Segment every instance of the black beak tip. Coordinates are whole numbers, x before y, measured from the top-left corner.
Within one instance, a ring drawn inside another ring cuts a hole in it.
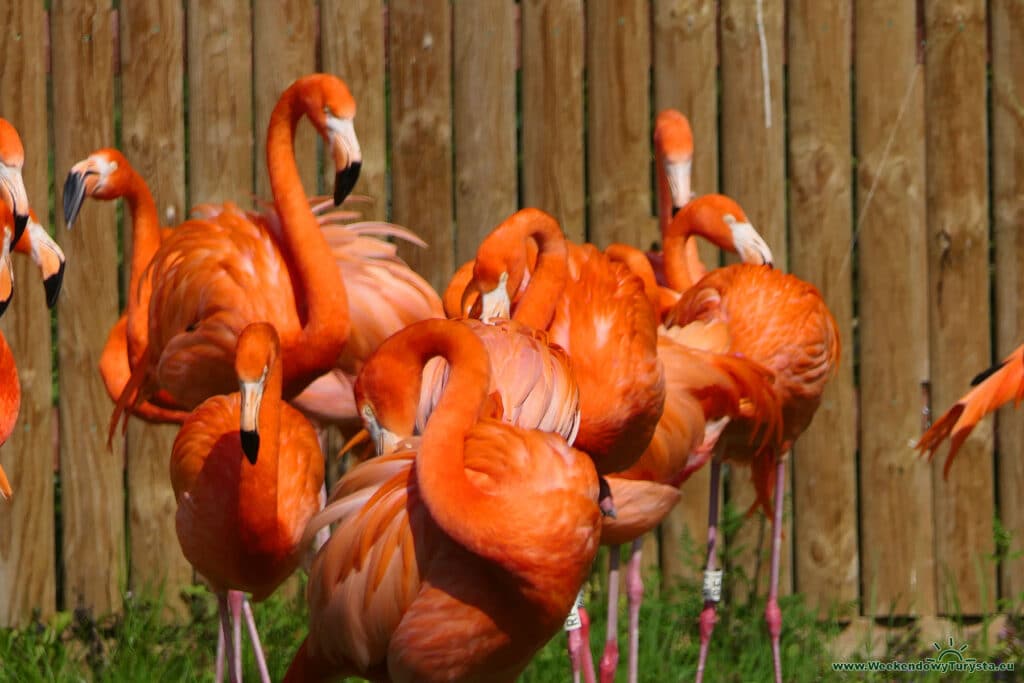
[[[63,209],[64,217],[66,226],[70,229],[74,222],[81,207],[84,196],[84,192],[85,188],[83,180],[77,173],[71,172],[67,177],[64,185],[62,197]]]
[[[260,442],[259,433],[255,431],[241,430],[240,433],[242,449],[246,458],[252,465],[256,465]]]
[[[678,214],[682,207],[680,206],[673,206],[671,212],[672,218],[674,218]]]
[[[6,299],[0,300],[0,317],[2,317],[8,307],[10,303],[13,298],[13,296]]]
[[[46,295],[46,300],[48,308],[52,308],[56,305],[62,286],[65,269],[65,263],[61,262],[59,269],[57,272],[44,280],[44,287]]]
[[[23,215],[15,214],[14,219],[14,235],[12,245],[17,244],[25,230],[28,224],[29,217],[27,214]]]
[[[361,166],[361,161],[354,161],[347,167],[336,173],[334,195],[334,202],[335,206],[339,206],[354,188],[360,174]]]

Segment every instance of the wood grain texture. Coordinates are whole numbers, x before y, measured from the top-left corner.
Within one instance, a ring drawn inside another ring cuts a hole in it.
[[[266,162],[266,135],[271,113],[282,93],[293,81],[316,70],[316,6],[305,0],[253,0],[253,79],[255,122],[254,137],[256,144],[256,196],[261,199],[272,199]],[[296,160],[307,196],[318,194],[318,167],[315,130],[306,122],[297,128],[294,145]]]
[[[606,2],[589,3],[586,8],[587,98],[588,240],[602,248],[615,242],[644,247],[658,239],[657,223],[651,219],[652,187],[650,180],[651,121],[649,100],[650,46],[650,20],[647,0],[610,0]]]
[[[776,267],[787,268],[785,193],[786,179],[784,137],[785,133],[783,81],[784,6],[782,0],[763,0],[763,15],[767,54],[763,54],[758,36],[757,3],[746,0],[723,0],[720,5],[721,103],[721,147],[722,189],[742,206],[753,224],[772,248]],[[767,572],[767,562],[763,557],[759,563],[750,553],[757,548],[757,524],[747,523],[729,542],[745,547],[746,551],[734,557],[750,576],[757,570]],[[780,591],[785,594],[792,586],[792,517],[786,519],[780,578]],[[729,487],[730,500],[741,510],[747,509],[754,500],[753,488],[743,485]],[[762,60],[767,60],[770,88],[770,128],[766,120]],[[745,472],[733,482],[749,480]],[[770,550],[770,542],[762,543],[765,554]]]
[[[451,25],[450,6],[447,0],[393,0],[389,5],[389,43],[390,57],[392,174],[393,220],[412,229],[430,245],[426,250],[410,245],[400,247],[401,256],[436,289],[442,291],[454,268],[452,177],[451,46]]]
[[[926,100],[930,345],[933,410],[944,410],[966,392],[973,375],[991,365],[989,324],[990,312],[989,299],[986,74],[986,20],[984,0],[930,0],[925,3],[927,45],[926,54]],[[936,559],[938,566],[938,597],[940,614],[978,615],[994,608],[995,570],[987,558],[993,551],[992,526],[994,491],[991,421],[979,425],[964,445],[947,482],[942,476],[943,460],[934,462]]]
[[[187,9],[188,125],[188,206],[208,202],[232,201],[244,207],[250,206],[253,193],[254,144],[253,121],[252,18],[250,2],[242,0],[189,0]],[[266,168],[261,158],[260,168]]]
[[[68,263],[58,310],[58,338],[60,407],[60,456],[63,524],[64,602],[65,609],[84,607],[99,615],[119,609],[125,576],[123,454],[119,448],[112,454],[105,445],[111,407],[95,364],[118,312],[117,227],[113,203],[92,202],[84,206],[74,231],[56,231]],[[55,167],[60,178],[71,165],[98,148],[114,144],[114,41],[110,0],[55,1],[50,11],[53,78],[53,111],[77,113],[54,125]]]
[[[860,0],[855,7],[856,155],[858,161],[857,222],[860,353],[860,454],[862,611],[867,615],[933,615],[935,603],[934,542],[930,470],[913,457],[908,444],[920,434],[922,397],[920,383],[928,377],[927,255],[926,234],[924,119],[924,74],[917,62],[917,31],[913,4],[894,5],[880,0]]]
[[[480,242],[499,223],[517,209],[518,199],[516,117],[517,111],[515,57],[516,48],[515,3],[511,0],[478,0],[473,2],[457,1],[454,5],[454,58],[455,204],[457,223],[455,264],[459,265],[474,257]]]
[[[120,11],[120,42],[122,117],[122,150],[152,190],[162,223],[176,225],[186,214],[185,198],[184,63],[184,13],[181,1],[161,0],[157,2],[125,2]],[[185,616],[188,606],[179,597],[182,588],[192,583],[192,568],[180,551],[175,529],[176,503],[166,468],[178,425],[159,425],[131,419],[126,438],[128,521],[130,535],[129,576],[131,590],[154,596],[163,589],[168,615]],[[132,248],[131,217],[125,210],[123,249],[128,254]],[[123,286],[127,297],[128,272],[125,268]]]
[[[0,330],[12,349],[19,375],[22,402],[15,431],[0,450],[0,462],[14,486],[14,498],[2,505],[0,516],[0,627],[26,627],[37,608],[44,620],[54,612],[56,599],[54,517],[53,508],[54,419],[51,398],[51,342],[50,319],[38,270],[27,258],[15,257],[15,298],[0,324]],[[0,111],[18,130],[26,152],[23,174],[29,198],[43,224],[49,226],[47,157],[48,153],[46,73],[46,17],[42,4],[34,0],[15,0],[0,7],[0,100],[4,103]]]
[[[852,214],[851,210],[852,172],[851,90],[850,86],[852,10],[848,3],[790,0],[788,30],[789,68],[788,90],[790,249],[791,272],[819,287],[838,324],[844,352],[837,373],[828,385],[814,420],[794,447],[794,549],[798,591],[825,617],[836,604],[856,600],[859,593],[856,472],[856,408],[853,375],[854,363],[852,273],[849,267]]]
[[[1008,0],[994,0],[991,5],[992,95],[992,139],[1000,142],[992,147],[992,171],[996,273],[997,356],[1000,360],[1019,346],[1024,338],[1024,298],[1019,295],[1024,286],[1024,239],[1019,233],[1024,221],[1024,50],[1019,37],[1024,34],[1024,5]],[[1024,485],[1024,420],[1009,406],[1000,411],[997,421],[999,516],[1005,528],[1016,532],[1010,551],[1019,551],[1022,547],[1019,530],[1024,529],[1024,501],[1019,494]],[[1024,555],[1017,553],[1001,563],[1002,597],[1012,598],[1024,590]]]
[[[522,38],[522,200],[524,206],[539,207],[555,216],[569,239],[579,241],[585,240],[585,195],[583,131],[584,18],[582,0],[524,0],[521,4]]]
[[[694,135],[693,188],[700,195],[718,190],[718,84],[717,3],[713,0],[653,0],[654,90],[655,115],[666,108],[674,108],[687,115]],[[663,522],[660,536],[663,578],[666,583],[698,576],[693,567],[699,566],[689,554],[695,544],[699,548],[706,537],[709,498],[710,470],[704,467],[681,487],[681,502]],[[713,266],[720,264],[719,249],[702,241],[699,248],[704,263]]]
[[[321,26],[322,70],[336,75],[346,82],[357,102],[357,113],[354,124],[363,156],[360,177],[354,189],[355,193],[368,195],[375,201],[364,209],[364,215],[375,220],[384,220],[387,215],[387,116],[385,102],[385,49],[384,5],[382,0],[321,0]],[[333,164],[325,164],[325,172],[333,183]]]

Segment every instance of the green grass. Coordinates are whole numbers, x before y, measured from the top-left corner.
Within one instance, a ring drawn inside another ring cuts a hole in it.
[[[160,618],[161,601],[127,596],[124,614],[95,620],[85,613],[60,612],[47,622],[16,630],[0,630],[0,681],[211,681],[216,637],[216,607],[212,596],[202,587],[189,591],[190,615],[178,624],[167,624]],[[649,590],[641,612],[640,681],[690,681],[695,671],[698,648],[696,622],[701,606],[697,585],[684,585],[671,592]],[[770,681],[771,653],[762,617],[763,600],[749,605],[722,604],[709,659],[707,681],[744,682]],[[833,622],[819,622],[798,596],[787,596],[781,600],[784,615],[783,664],[787,681],[854,680],[901,680],[926,681],[961,680],[952,675],[867,677],[863,674],[832,674],[829,644],[840,628]],[[305,603],[298,595],[290,597],[276,596],[254,607],[274,680],[280,680],[305,630]],[[521,678],[522,683],[563,683],[570,680],[563,633],[558,635],[540,652]],[[971,645],[970,655],[979,659],[1024,662],[1024,643],[1012,634],[996,643]],[[603,582],[597,573],[590,583],[591,643],[596,665],[602,652],[604,627]],[[917,646],[911,628],[904,637],[891,640],[885,659],[918,660],[935,654]],[[256,680],[257,671],[247,648],[245,677]],[[618,680],[625,681],[625,645],[623,641]],[[975,673],[970,680],[1016,680]],[[621,600],[620,633],[625,634],[625,600]]]

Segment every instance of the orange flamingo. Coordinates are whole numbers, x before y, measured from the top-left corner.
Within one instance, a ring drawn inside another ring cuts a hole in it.
[[[705,575],[705,606],[700,619],[701,647],[696,680],[702,680],[709,641],[716,619],[715,606],[719,598],[720,572],[715,571],[714,547],[717,535],[718,484],[722,460],[752,466],[760,506],[768,513],[774,490],[773,539],[770,588],[765,615],[772,641],[775,681],[782,682],[779,643],[782,622],[777,600],[777,589],[785,477],[786,451],[809,424],[819,404],[824,387],[839,361],[840,345],[838,329],[817,288],[799,279],[766,266],[739,264],[713,270],[685,292],[666,318],[666,325],[683,327],[696,321],[706,325],[721,325],[728,332],[725,346],[718,351],[729,351],[761,364],[775,375],[774,386],[782,411],[781,444],[778,448],[760,446],[754,440],[760,428],[749,419],[732,420],[725,428],[712,453],[707,564]],[[666,274],[671,276],[679,264],[674,262],[666,243]]]
[[[930,460],[946,438],[951,436],[951,443],[943,470],[944,477],[948,477],[949,470],[960,448],[980,420],[1012,399],[1017,406],[1024,397],[1024,345],[1014,350],[1000,363],[977,375],[971,382],[972,389],[929,427],[915,447],[925,453]]]
[[[682,113],[674,109],[667,109],[660,112],[656,118],[653,138],[655,153],[658,200],[659,227],[664,236],[672,218],[692,199],[691,177],[694,148],[692,130],[688,120]],[[692,237],[685,241],[686,264],[693,281],[699,280],[707,271],[700,258],[696,240]],[[650,253],[657,275],[663,260],[662,254]]]
[[[630,469],[607,476],[618,516],[604,522],[601,543],[609,546],[609,591],[606,647],[599,666],[602,683],[613,681],[619,658],[617,633],[619,546],[627,541],[633,543],[626,575],[629,624],[629,682],[634,683],[638,675],[639,608],[643,593],[641,569],[642,535],[658,526],[679,500],[679,487],[697,467],[691,454],[709,454],[728,419],[745,417],[769,426],[762,436],[764,443],[773,438],[781,418],[770,372],[758,364],[736,356],[705,351],[720,347],[724,328],[695,322],[686,327],[658,328],[658,354],[664,366],[667,388],[665,407],[649,446]],[[656,309],[665,309],[667,288],[657,286],[654,272],[644,252],[626,245],[612,244],[605,251],[610,258],[623,263],[642,280],[649,299]],[[735,243],[726,229],[714,230],[715,224],[724,228],[724,221],[708,220],[714,212],[690,209],[676,218],[679,222],[703,220],[711,225],[699,224],[676,232],[707,235],[720,247],[735,251]],[[769,253],[749,249],[744,255],[758,263],[772,260]],[[696,199],[697,206],[706,201],[719,204],[717,197]]]
[[[17,244],[29,221],[29,204],[22,174],[25,156],[23,144],[14,126],[7,119],[0,118],[0,196],[10,208],[14,216],[12,244]]]
[[[291,665],[286,681],[325,680],[348,674],[393,681],[512,681],[561,625],[596,553],[600,524],[597,477],[591,460],[554,434],[522,429],[492,418],[494,406],[487,400],[491,365],[483,344],[468,326],[450,320],[428,320],[414,324],[385,341],[364,366],[356,385],[357,404],[370,432],[412,433],[421,392],[420,379],[427,360],[441,355],[451,368],[447,385],[421,436],[401,443],[393,453],[360,464],[338,483],[329,506],[307,528],[307,536],[317,527],[337,520],[338,526],[313,563],[309,587],[310,632]]]
[[[162,389],[182,408],[190,409],[213,394],[227,393],[235,380],[232,365],[238,333],[250,322],[263,319],[273,324],[281,338],[285,399],[293,397],[336,363],[351,329],[346,308],[346,289],[301,186],[293,149],[294,127],[305,114],[333,149],[336,169],[335,204],[340,203],[352,188],[360,168],[361,156],[352,123],[356,105],[344,83],[330,75],[318,74],[298,79],[285,91],[271,115],[267,146],[267,159],[275,205],[282,218],[281,235],[269,233],[265,223],[252,221],[236,207],[228,207],[213,220],[192,219],[167,233],[146,269],[152,285],[145,350],[119,400],[111,422],[111,436],[122,410]]]
[[[657,356],[656,314],[645,295],[642,282],[623,265],[615,263],[593,246],[568,243],[554,218],[539,209],[522,209],[501,223],[478,247],[473,276],[460,299],[456,292],[446,292],[445,300],[464,300],[475,290],[480,296],[475,308],[483,320],[507,316],[534,328],[547,330],[550,339],[568,352],[581,395],[581,423],[576,445],[594,459],[599,475],[622,470],[633,464],[649,443],[663,408],[665,392],[663,371]],[[535,270],[530,274],[528,243],[532,238],[538,247]]]
[[[230,680],[240,679],[240,612],[244,613],[263,681],[270,681],[251,610],[241,592],[251,593],[257,602],[269,596],[298,566],[304,547],[302,536],[306,525],[319,508],[325,468],[315,430],[302,415],[282,401],[283,368],[279,338],[271,324],[251,322],[239,335],[234,365],[240,392],[209,398],[190,414],[174,442],[169,470],[178,505],[176,527],[183,554],[217,593],[221,622],[217,662],[217,680],[221,678],[223,655],[226,644]],[[234,626],[234,641],[227,636]]]
[[[12,352],[4,337],[0,333],[0,445],[6,442],[13,430],[20,408],[20,384],[14,359]],[[0,202],[0,228],[4,233],[13,232],[14,216],[6,203]],[[0,467],[0,499],[9,499],[12,494],[11,485],[1,465]],[[6,252],[10,244],[5,237],[3,244],[4,253],[0,256],[5,262],[9,262],[9,256]],[[0,270],[10,272],[7,267]]]

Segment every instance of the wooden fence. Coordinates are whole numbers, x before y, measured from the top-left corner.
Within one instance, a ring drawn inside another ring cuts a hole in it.
[[[1017,550],[1024,527],[1024,419],[1009,412],[979,427],[947,480],[911,452],[929,408],[944,410],[966,388],[971,377],[1024,338],[1024,239],[1024,7],[1011,0],[842,1],[778,0],[168,0],[60,0],[8,0],[0,5],[0,113],[19,127],[27,149],[26,184],[38,211],[47,212],[69,260],[53,338],[36,274],[19,262],[16,301],[0,325],[16,353],[24,393],[18,428],[0,455],[17,491],[12,503],[0,506],[0,625],[23,623],[33,612],[86,606],[99,613],[118,609],[123,589],[166,583],[171,592],[193,577],[177,546],[166,466],[174,429],[131,423],[124,446],[109,452],[104,443],[111,406],[96,371],[98,353],[119,311],[118,215],[112,203],[88,202],[73,233],[60,228],[58,188],[71,164],[102,146],[119,146],[150,183],[163,216],[176,223],[193,203],[269,195],[263,160],[264,133],[275,98],[294,77],[319,69],[345,77],[360,104],[356,125],[365,155],[359,190],[379,199],[371,212],[415,229],[431,246],[402,252],[438,288],[498,221],[519,206],[536,205],[555,213],[571,238],[648,245],[658,237],[652,209],[651,123],[656,110],[673,105],[691,117],[696,139],[695,190],[722,190],[737,198],[772,246],[779,265],[821,286],[845,340],[842,365],[811,428],[797,444],[783,583],[822,608],[849,603],[863,615],[980,614],[1024,590],[1024,557],[994,561],[993,520],[1000,517]],[[669,577],[690,571],[678,541],[685,528],[704,539],[707,474],[686,485],[684,504],[648,546]],[[753,566],[758,524],[750,523],[728,540],[734,565]],[[308,128],[300,135],[299,154],[308,190],[317,186],[316,140]],[[752,496],[739,473],[728,496],[743,509]]]

